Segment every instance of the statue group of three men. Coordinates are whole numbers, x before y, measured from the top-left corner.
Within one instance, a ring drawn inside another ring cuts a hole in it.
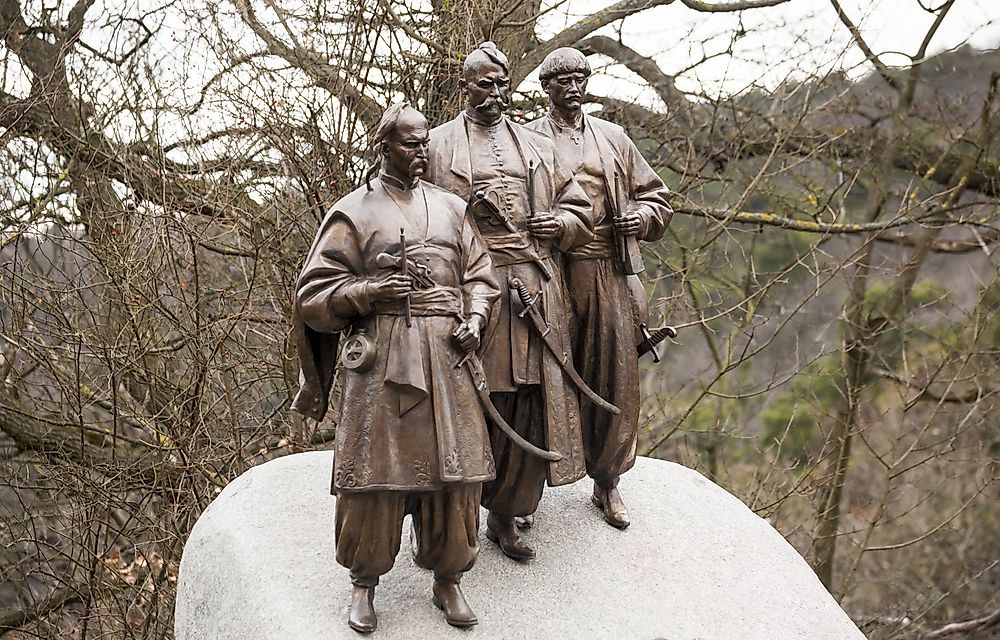
[[[616,486],[620,475],[634,464],[638,417],[637,282],[622,255],[636,240],[659,240],[670,218],[669,192],[620,127],[581,112],[590,66],[582,52],[566,48],[548,55],[539,74],[551,103],[550,114],[523,127],[504,117],[510,94],[508,59],[491,43],[484,43],[464,60],[462,80],[468,104],[462,115],[430,131],[423,115],[402,103],[389,108],[372,137],[381,161],[362,186],[336,203],[321,224],[297,284],[295,322],[303,384],[292,408],[318,420],[325,415],[338,353],[345,368],[336,437],[333,490],[337,496],[335,533],[338,562],[349,569],[354,586],[348,624],[359,632],[373,632],[377,622],[372,598],[380,576],[388,572],[400,547],[402,518],[413,515],[410,543],[416,563],[434,573],[433,600],[453,626],[472,626],[478,621],[458,586],[478,556],[479,504],[489,509],[486,534],[509,557],[524,561],[536,556],[517,530],[536,511],[545,485],[564,485],[588,475],[594,479],[593,502],[612,526],[627,528],[630,518]]]

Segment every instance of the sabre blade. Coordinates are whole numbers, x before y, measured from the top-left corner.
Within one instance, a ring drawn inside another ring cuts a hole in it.
[[[527,182],[528,217],[533,218],[536,212],[535,197],[535,176],[537,167],[535,165],[533,160],[529,160]]]

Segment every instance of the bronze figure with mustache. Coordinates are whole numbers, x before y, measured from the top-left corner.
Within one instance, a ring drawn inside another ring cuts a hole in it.
[[[588,404],[581,406],[587,473],[594,481],[592,500],[610,525],[624,529],[630,524],[630,516],[618,489],[618,480],[635,462],[639,405],[638,332],[646,307],[645,292],[635,273],[642,270],[636,239],[649,242],[661,239],[672,215],[669,190],[619,125],[585,114],[582,109],[591,68],[586,56],[577,49],[566,47],[551,52],[540,66],[539,77],[550,103],[550,113],[526,126],[550,138],[594,206],[595,237],[586,244],[569,249],[564,255],[568,295],[573,313],[572,344],[577,369],[591,388],[622,410],[618,416]],[[628,241],[635,249],[632,256],[621,255]]]
[[[513,446],[509,440],[491,426],[491,440],[497,465],[497,479],[484,485],[482,503],[488,510],[487,535],[511,558],[524,561],[535,557],[535,551],[526,543],[515,525],[515,516],[528,516],[537,509],[545,484],[560,485],[574,482],[585,474],[578,393],[528,317],[520,314],[524,304],[510,284],[514,280],[533,293],[540,292],[538,306],[552,330],[548,339],[558,345],[560,353],[569,353],[568,306],[557,253],[588,243],[592,236],[592,209],[583,191],[557,157],[554,144],[546,137],[510,121],[504,114],[511,90],[507,57],[488,41],[470,53],[464,61],[460,82],[466,96],[466,109],[458,117],[432,130],[428,180],[470,201],[470,210],[500,275],[501,301],[489,325],[483,358],[494,403],[511,427],[534,445],[562,454],[559,461],[545,461]]]
[[[293,329],[300,359],[302,386],[291,408],[320,421],[326,413],[341,333],[350,334],[341,355],[345,369],[337,425],[332,490],[337,495],[335,533],[337,562],[350,570],[353,591],[348,623],[363,634],[376,630],[374,597],[379,578],[390,570],[401,544],[403,516],[412,513],[411,543],[416,564],[433,571],[432,599],[451,625],[465,627],[478,623],[458,584],[478,556],[479,505],[482,483],[495,477],[495,467],[476,383],[466,370],[455,368],[455,362],[477,349],[500,287],[489,253],[466,213],[465,200],[420,179],[428,164],[428,125],[423,115],[402,103],[389,108],[374,133],[378,175],[369,174],[366,184],[335,203],[322,223],[297,282]],[[402,259],[404,238],[407,259],[423,266],[428,287],[415,287],[414,279],[399,271],[390,256]]]

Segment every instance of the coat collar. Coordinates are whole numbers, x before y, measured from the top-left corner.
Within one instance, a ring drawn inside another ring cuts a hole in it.
[[[600,127],[595,125],[595,119],[585,114],[584,119],[584,135],[588,142],[596,146],[601,160],[606,191],[610,200],[614,203],[615,211],[620,211],[625,204],[619,200],[624,196],[627,200],[628,194],[620,193],[621,187],[615,188],[615,174],[619,175],[619,182],[621,186],[629,185],[629,178],[624,162],[615,146],[610,142],[604,130]]]
[[[489,126],[473,122],[463,113],[454,120],[456,125],[452,140],[452,153],[450,167],[450,171],[471,186],[472,180],[471,170],[470,139],[470,126]],[[538,148],[520,128],[505,116],[494,126],[502,126],[507,128],[526,166],[529,160],[533,160],[537,166],[544,166],[542,156]]]

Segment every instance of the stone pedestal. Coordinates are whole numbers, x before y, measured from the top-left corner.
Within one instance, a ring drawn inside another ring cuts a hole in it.
[[[632,512],[632,527],[622,532],[607,525],[590,502],[591,482],[547,489],[533,527],[523,535],[540,557],[524,565],[508,559],[481,534],[480,560],[461,585],[480,623],[472,632],[450,628],[431,602],[432,574],[413,565],[406,535],[394,569],[382,579],[375,598],[380,627],[371,637],[382,640],[457,638],[484,640],[574,640],[632,638],[640,640],[863,640],[863,635],[823,587],[807,564],[779,533],[731,495],[693,471],[668,462],[642,458],[621,481],[621,491]],[[347,571],[335,563],[333,532],[335,498],[329,495],[332,453],[314,452],[283,457],[250,470],[228,486],[196,523],[181,560],[174,634],[178,640],[328,640],[361,638],[345,624],[351,591]]]

